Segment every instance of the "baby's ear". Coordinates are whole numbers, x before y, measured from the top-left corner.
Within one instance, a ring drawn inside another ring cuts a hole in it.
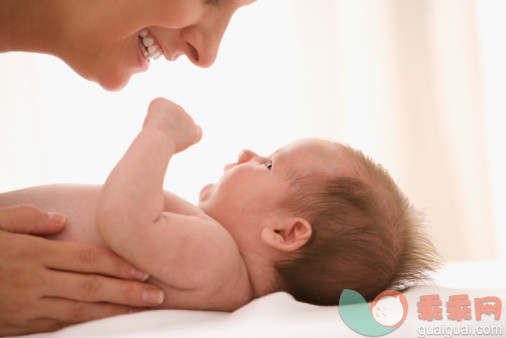
[[[289,218],[284,224],[276,228],[264,228],[261,233],[262,241],[273,248],[285,252],[294,252],[303,246],[311,238],[312,232],[312,228],[310,223],[306,219],[298,217]]]

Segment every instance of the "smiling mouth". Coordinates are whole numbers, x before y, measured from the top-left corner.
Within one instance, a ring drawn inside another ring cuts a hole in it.
[[[143,54],[149,62],[150,58],[158,59],[162,55],[162,51],[160,46],[156,43],[153,37],[149,36],[149,32],[145,29],[142,29],[139,33],[138,38],[139,42],[139,46]]]

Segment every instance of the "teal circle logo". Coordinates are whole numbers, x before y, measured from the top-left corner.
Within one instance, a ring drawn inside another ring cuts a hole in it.
[[[339,300],[339,313],[345,324],[353,330],[363,335],[374,337],[384,335],[393,331],[399,327],[405,319],[407,312],[407,301],[404,295],[397,291],[393,290],[386,290],[379,294],[370,305],[365,300],[358,292],[348,289],[344,289]]]

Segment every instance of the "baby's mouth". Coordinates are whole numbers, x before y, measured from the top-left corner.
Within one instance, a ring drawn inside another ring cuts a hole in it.
[[[156,43],[154,38],[150,36],[149,32],[145,29],[142,29],[139,33],[139,46],[143,54],[149,62],[150,58],[158,59],[162,55],[162,51],[160,46]]]

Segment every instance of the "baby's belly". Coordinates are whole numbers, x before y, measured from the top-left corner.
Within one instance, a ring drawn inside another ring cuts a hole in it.
[[[42,236],[48,239],[63,241],[85,244],[108,249],[108,248],[102,240],[94,223],[90,222],[84,222],[77,220],[73,220],[70,216],[67,223],[63,230],[56,234],[44,236]]]
[[[95,224],[96,209],[100,195],[101,190],[101,186],[97,185],[79,185],[59,184],[28,188],[18,190],[0,194],[0,207],[6,207],[18,205],[32,205],[47,212],[57,212],[66,215],[68,219],[66,226],[58,233],[48,236],[43,236],[49,239],[87,244],[104,248],[106,247],[100,237]]]

